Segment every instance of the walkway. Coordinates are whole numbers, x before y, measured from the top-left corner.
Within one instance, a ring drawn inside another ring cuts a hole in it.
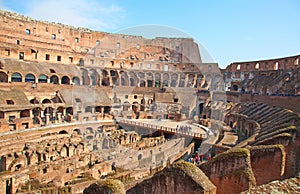
[[[186,121],[181,122],[177,122],[173,120],[168,120],[148,119],[117,119],[117,123],[125,125],[134,126],[145,129],[160,131],[168,133],[179,134],[192,137],[198,139],[206,139],[208,134],[206,130],[205,129],[201,127],[196,125],[190,124]]]

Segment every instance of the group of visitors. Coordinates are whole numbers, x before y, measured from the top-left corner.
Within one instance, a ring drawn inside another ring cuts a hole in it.
[[[197,165],[202,164],[200,163],[204,162],[205,158],[205,155],[204,154],[200,154],[196,153],[197,154],[193,155],[187,159],[187,162],[190,162]],[[211,155],[209,152],[207,155],[207,160],[211,160]]]
[[[176,130],[182,132],[191,132],[192,131],[192,127],[190,126],[184,125],[186,126],[177,126]]]

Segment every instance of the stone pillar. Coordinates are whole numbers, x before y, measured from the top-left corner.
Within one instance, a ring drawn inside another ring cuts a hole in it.
[[[62,122],[62,114],[63,113],[59,112],[57,114],[57,122],[60,123]]]
[[[50,120],[50,115],[51,114],[47,113],[45,115],[45,125],[48,125]]]
[[[9,193],[7,192],[6,191],[6,180],[4,179],[3,178],[0,182],[0,193]]]
[[[197,82],[197,74],[195,74],[193,84],[193,86],[195,86]],[[196,87],[197,89],[197,86]]]
[[[186,74],[185,76],[185,80],[184,87],[188,87],[187,86],[189,80],[188,79],[189,74]]]

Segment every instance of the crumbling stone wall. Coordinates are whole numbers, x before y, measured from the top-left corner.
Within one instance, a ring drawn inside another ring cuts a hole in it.
[[[168,167],[161,171],[157,173],[152,177],[139,183],[133,187],[128,189],[127,192],[128,194],[147,193],[159,194],[164,193],[168,194],[181,193],[207,193],[212,194],[216,193],[216,188],[205,175],[203,172],[194,165],[190,163],[182,162],[178,162],[169,167]]]
[[[281,145],[270,145],[266,146],[257,146],[250,148],[251,158],[251,165],[252,169],[256,182],[257,185],[265,184],[273,180],[280,180],[284,174],[286,162],[286,153],[283,146]]]
[[[251,167],[250,158],[250,151],[246,149],[242,148],[234,149],[234,148],[230,150],[220,154],[215,157],[210,161],[206,163],[201,164],[200,167],[203,171],[217,188],[217,193],[220,194],[225,193],[223,194],[232,193],[238,193],[256,185],[255,178]]]

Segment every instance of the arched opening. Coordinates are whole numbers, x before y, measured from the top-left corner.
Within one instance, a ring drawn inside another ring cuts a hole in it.
[[[58,76],[54,75],[53,74],[50,78],[50,83],[54,84],[58,84],[59,82]]]
[[[155,83],[155,87],[158,87],[159,89],[160,85],[160,81],[156,80]]]
[[[233,91],[238,91],[238,85],[233,85],[232,88]]]
[[[65,130],[61,130],[61,132],[60,130],[58,134],[67,134],[69,133]]]
[[[22,165],[21,164],[17,164],[15,167],[15,171],[19,171],[21,169]]]
[[[82,85],[90,85],[90,79],[88,73],[89,72],[85,69],[81,69],[82,73]]]
[[[134,78],[130,78],[130,86],[135,86],[135,83]]]
[[[81,130],[79,129],[74,129],[73,132],[75,132],[79,135],[82,135]]]
[[[274,66],[274,70],[278,70],[279,66],[279,63],[277,62],[275,62]]]
[[[142,158],[142,154],[139,154],[138,156],[138,160],[141,160]]]
[[[85,108],[85,112],[88,113],[88,112],[92,113],[92,107],[90,106],[88,106]]]
[[[61,113],[61,115],[64,115],[63,111],[64,113],[64,108],[61,106],[57,108],[57,113]]]
[[[124,101],[123,107],[123,111],[128,111],[130,107],[130,104],[127,100],[125,103]]]
[[[176,87],[177,81],[176,80],[172,80],[171,83],[171,87]]]
[[[42,104],[52,103],[51,102],[50,100],[46,98],[46,100],[45,98],[42,102]]]
[[[61,80],[61,84],[69,85],[70,83],[70,78],[67,76],[63,76]]]
[[[66,114],[69,115],[67,114],[73,115],[73,107],[69,107],[67,108],[66,109]]]
[[[96,106],[95,109],[95,113],[101,113],[101,107],[100,106]]]
[[[22,82],[22,77],[20,73],[15,72],[15,73],[12,74],[11,81],[14,82]]]
[[[60,155],[63,157],[68,157],[69,155],[68,151],[68,147],[65,145],[61,148]]]
[[[43,74],[41,74],[38,79],[38,83],[47,83],[48,78],[49,77]]]
[[[153,85],[153,81],[151,80],[147,80],[147,85],[148,87],[152,87]]]
[[[99,75],[96,71],[97,70],[92,70],[91,78],[92,84],[93,85],[98,85],[99,83],[100,76]]]
[[[33,99],[31,99],[30,102],[32,104],[39,104],[39,101],[35,98]]]
[[[145,87],[145,82],[146,81],[142,80],[140,82],[140,87]]]
[[[89,134],[93,134],[94,132],[94,131],[91,127],[87,127],[89,128],[86,128],[86,133]]]
[[[118,82],[118,72],[113,70],[110,71],[110,75],[112,79],[112,80],[113,83],[111,84],[118,85],[117,80]]]
[[[40,124],[41,122],[41,113],[42,109],[38,107],[36,109],[35,107],[32,111],[33,119],[33,124]]]
[[[164,80],[163,82],[163,86],[166,87],[168,87],[168,80]]]
[[[51,107],[47,107],[46,109],[45,107],[44,114],[47,115],[48,114],[49,115],[49,119],[52,121],[54,119],[53,114],[53,108]]]
[[[111,107],[107,106],[104,107],[104,112],[105,114],[109,114],[111,109]]]
[[[35,76],[32,74],[27,74],[25,77],[25,82],[28,82],[35,83]]]
[[[76,85],[80,85],[80,79],[79,78],[75,76],[74,78],[73,76],[72,82]]]
[[[6,73],[2,72],[0,72],[0,82],[8,82],[8,75]]]

